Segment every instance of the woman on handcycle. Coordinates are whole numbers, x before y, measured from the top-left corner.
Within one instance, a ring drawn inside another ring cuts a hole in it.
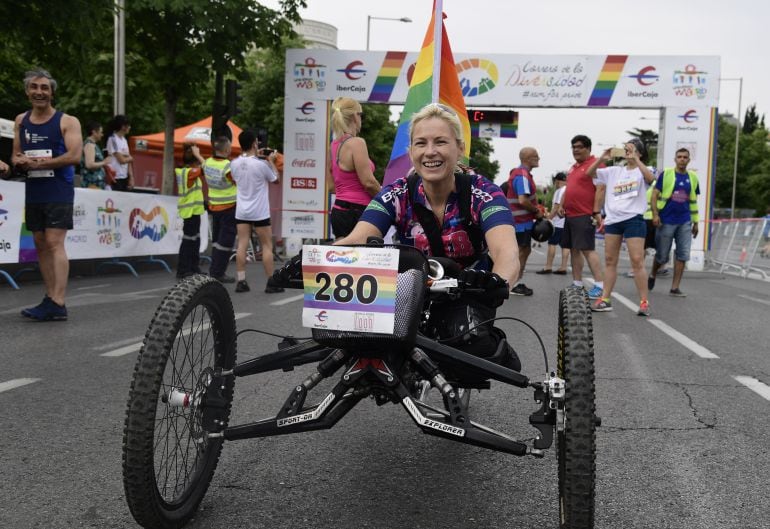
[[[503,192],[491,181],[458,164],[465,147],[460,119],[452,109],[441,104],[429,104],[413,115],[410,125],[409,155],[414,169],[410,174],[387,185],[374,197],[349,235],[334,243],[338,245],[366,243],[370,237],[381,237],[394,225],[400,243],[416,247],[428,256],[448,257],[463,269],[459,278],[461,284],[486,291],[485,295],[464,296],[462,300],[433,305],[428,326],[440,340],[457,336],[449,345],[520,370],[520,363],[510,346],[506,355],[494,355],[505,335],[489,323],[473,329],[478,323],[494,318],[495,310],[508,295],[510,279],[518,277],[519,263],[512,215]]]

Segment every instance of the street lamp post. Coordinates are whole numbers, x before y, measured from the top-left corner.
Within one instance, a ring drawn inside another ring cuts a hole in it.
[[[733,175],[731,205],[731,211],[730,218],[734,220],[735,214],[735,202],[736,196],[737,174],[739,147],[739,142],[741,126],[741,120],[740,118],[742,98],[742,85],[743,77],[737,78],[720,78],[721,81],[739,81],[739,90],[738,109],[736,117],[736,127],[735,150]]]
[[[369,51],[370,37],[370,23],[372,19],[380,20],[384,20],[397,21],[406,23],[410,23],[413,21],[407,17],[396,18],[386,17],[380,17],[367,15],[367,23],[366,46],[366,50]]]

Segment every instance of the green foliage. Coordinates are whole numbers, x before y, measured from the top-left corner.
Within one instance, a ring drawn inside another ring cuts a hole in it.
[[[744,119],[742,131],[743,134],[750,134],[758,128],[765,128],[764,119],[764,114],[760,118],[756,111],[756,103],[747,108]]]
[[[363,110],[364,116],[360,136],[366,140],[369,155],[376,167],[375,176],[381,183],[390,158],[397,129],[397,124],[390,121],[390,106],[380,104],[363,104]]]
[[[490,139],[486,138],[471,138],[470,161],[470,166],[474,168],[477,173],[482,175],[491,181],[494,182],[499,172],[500,168],[499,162],[490,160],[490,155],[494,152],[494,148]]]
[[[741,133],[740,137],[735,199],[736,209],[744,208],[757,210],[757,214],[763,214],[770,202],[770,147],[768,147],[768,130],[758,124],[752,133]],[[735,141],[736,125],[729,123],[720,115],[719,126],[716,177],[714,203],[715,207],[726,208],[731,207],[735,153]]]

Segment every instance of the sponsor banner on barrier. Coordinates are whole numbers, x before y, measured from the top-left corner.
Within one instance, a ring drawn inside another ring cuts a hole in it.
[[[177,254],[183,235],[182,229],[183,221],[177,214],[177,198],[172,196],[153,195],[76,188],[73,208],[73,229],[67,232],[65,246],[69,260],[150,255],[162,255]],[[24,224],[24,183],[0,182],[0,240],[9,251],[3,252],[0,248],[0,262],[29,262],[37,260],[32,236]],[[208,216],[203,214],[201,225],[201,252],[208,247]]]
[[[645,108],[679,105],[718,106],[720,59],[716,56],[552,55],[519,55],[454,53],[462,91],[466,105],[553,107],[629,107]],[[286,96],[302,100],[332,100],[341,95],[361,101],[401,104],[405,101],[408,85],[419,52],[290,49],[286,54],[287,73],[285,84]]]
[[[24,215],[24,191],[25,187],[23,183],[0,180],[0,263],[19,263],[20,245],[20,237]]]

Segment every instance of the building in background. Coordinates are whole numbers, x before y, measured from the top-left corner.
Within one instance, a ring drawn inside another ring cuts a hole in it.
[[[322,22],[314,20],[304,20],[299,24],[295,25],[294,29],[297,34],[306,40],[307,44],[307,48],[316,49],[328,49],[337,50],[337,34],[338,30],[335,26]]]

